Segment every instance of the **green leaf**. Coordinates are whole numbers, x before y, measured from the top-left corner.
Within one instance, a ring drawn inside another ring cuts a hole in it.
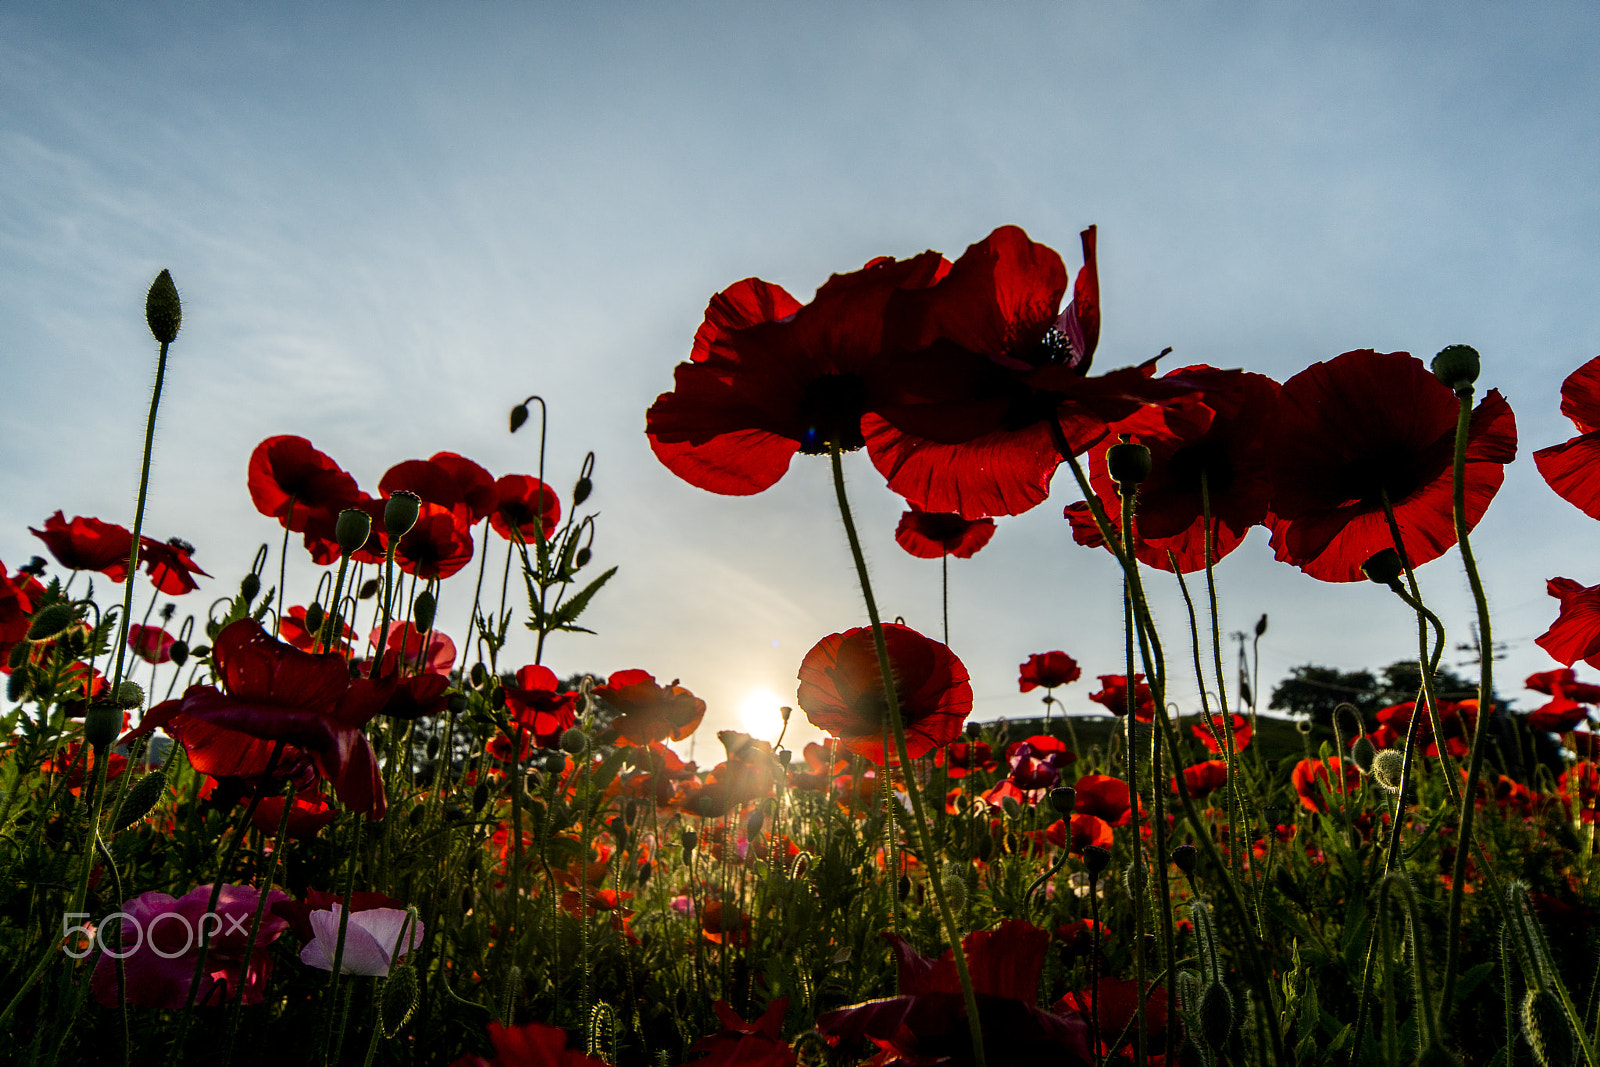
[[[578,617],[601,587],[615,574],[618,568],[613,566],[598,577],[581,591],[551,613],[551,617],[558,629],[575,629],[570,624]]]
[[[1454,999],[1459,1004],[1465,1000],[1492,973],[1494,966],[1494,961],[1487,961],[1476,965],[1463,972],[1459,978],[1454,993]]]

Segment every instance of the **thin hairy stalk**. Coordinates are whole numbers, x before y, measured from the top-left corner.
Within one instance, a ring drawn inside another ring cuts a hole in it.
[[[289,511],[284,520],[284,533],[280,550],[280,574],[276,592],[278,605],[275,615],[273,631],[274,636],[278,636],[280,631],[285,593],[284,587],[286,583],[286,561],[290,529],[296,501],[292,495],[289,501]]]
[[[337,1003],[342,974],[342,966],[359,855],[362,830],[360,816],[352,821],[352,831],[348,850],[350,858],[342,893],[342,905],[334,955],[324,1002],[329,1010],[324,1014],[322,1032],[317,1043],[323,1050],[323,1063],[330,1063],[334,1054],[333,1007]],[[338,1040],[342,1042],[343,1020],[341,1015]],[[347,1015],[349,1005],[347,999],[343,1007]]]
[[[287,846],[289,821],[294,807],[295,792],[291,781],[286,789],[270,861],[265,872],[257,881],[258,900],[246,943],[245,971],[241,976],[239,995],[230,1011],[223,1063],[230,1062],[243,1012],[249,962],[253,955],[282,853]]]
[[[885,698],[887,715],[894,737],[898,762],[902,768],[910,768],[911,762],[885,638],[860,542],[851,513],[845,488],[840,449],[837,442],[831,442],[829,450],[837,500],[870,621]],[[986,1067],[984,1043],[975,994],[960,935],[942,883],[940,865],[934,851],[920,788],[908,777],[907,783],[919,842],[946,936],[949,941],[966,1008],[975,1067]]]
[[[948,562],[949,554],[946,552],[941,555],[943,641],[947,646],[949,643],[949,599]]]
[[[1145,916],[1142,836],[1138,816],[1140,801],[1137,789],[1136,695],[1134,647],[1135,629],[1132,586],[1137,576],[1137,567],[1129,567],[1124,579],[1124,620],[1125,636],[1127,771],[1131,826],[1129,837],[1132,853],[1130,896],[1134,903],[1135,937],[1133,944],[1135,991],[1144,989],[1146,971],[1144,950]],[[1137,489],[1119,482],[1118,487],[1121,503],[1122,542],[1126,547],[1134,544],[1133,516],[1137,498]],[[1146,1067],[1145,1037],[1146,1017],[1145,1003],[1142,999],[1135,1005],[1134,1052],[1135,1067]],[[1160,785],[1158,777],[1153,784],[1153,792],[1159,794]]]
[[[120,614],[116,656],[111,692],[116,693],[123,679],[135,575],[140,558],[141,540],[153,446],[153,437],[166,368],[169,342],[161,342],[157,371],[147,418],[141,465],[141,474],[132,533],[122,609]]]

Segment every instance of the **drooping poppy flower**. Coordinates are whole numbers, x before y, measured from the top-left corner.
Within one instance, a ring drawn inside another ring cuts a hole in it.
[[[1585,587],[1570,578],[1559,577],[1548,580],[1547,593],[1561,602],[1558,617],[1547,632],[1534,642],[1558,661],[1569,666],[1581,659],[1593,666],[1600,667],[1600,586]]]
[[[228,625],[213,642],[212,656],[224,688],[206,684],[191,686],[180,699],[167,701],[149,710],[136,734],[161,728],[184,745],[191,763],[198,771],[218,777],[258,777],[266,773],[275,742],[289,745],[279,763],[287,767],[298,753],[309,759],[347,807],[380,820],[387,804],[375,756],[362,728],[385,704],[396,682],[392,672],[381,681],[352,680],[346,659],[336,654],[310,655],[268,635],[258,622],[247,618]]]
[[[917,558],[937,559],[950,554],[958,558],[969,558],[990,541],[996,528],[992,518],[969,520],[957,514],[924,511],[913,504],[902,516],[895,532],[895,541],[906,551]]]
[[[1201,740],[1207,750],[1213,753],[1223,753],[1223,747],[1218,742],[1218,736],[1228,729],[1222,725],[1220,718],[1214,715],[1210,725],[1203,721],[1191,725],[1190,730],[1193,735]],[[1243,752],[1249,745],[1253,737],[1253,730],[1247,718],[1234,712],[1230,717],[1233,752]],[[1223,741],[1228,740],[1224,734]]]
[[[1186,403],[1200,402],[1213,413],[1209,422],[1191,417],[1174,418],[1144,428],[1128,427],[1151,452],[1151,473],[1139,486],[1136,514],[1134,554],[1143,564],[1171,571],[1170,550],[1182,573],[1205,569],[1206,509],[1211,514],[1211,557],[1213,564],[1234,550],[1252,527],[1265,521],[1273,484],[1268,474],[1266,428],[1279,392],[1278,383],[1262,375],[1196,365],[1169,373],[1200,390]],[[1120,531],[1121,501],[1107,467],[1107,456],[1120,424],[1087,454],[1090,482],[1113,528]],[[1086,501],[1065,508],[1077,543],[1094,547],[1105,545]]]
[[[667,686],[658,685],[652,675],[642,670],[633,669],[613,673],[604,686],[595,687],[594,694],[618,712],[620,716],[611,724],[616,736],[615,744],[644,745],[668,740],[683,741],[698,727],[706,711],[706,703],[675,681]]]
[[[707,941],[716,944],[726,944],[732,947],[744,947],[750,943],[750,932],[751,918],[742,912],[734,905],[712,900],[701,907],[699,915],[701,932]]]
[[[355,506],[363,496],[353,478],[328,456],[314,448],[306,438],[290,435],[280,435],[263,440],[252,453],[248,469],[248,484],[252,500],[260,514],[277,519],[291,531],[302,533],[312,512],[319,511],[335,515],[344,508]]]
[[[879,766],[899,764],[892,737],[885,752],[888,706],[871,627],[861,627],[826,637],[807,653],[800,668],[797,702],[812,724],[838,738],[850,750]],[[972,690],[966,668],[948,647],[909,628],[892,624],[882,626],[910,758],[915,758],[960,738],[964,723],[972,708]]]
[[[1128,710],[1128,691],[1126,674],[1099,675],[1102,688],[1097,692],[1089,695],[1090,700],[1100,704],[1119,717],[1126,717]],[[1143,673],[1135,673],[1135,718],[1142,722],[1154,722],[1156,715],[1153,693],[1145,682]]]
[[[376,908],[351,912],[346,923],[344,950],[339,960],[341,973],[378,977],[386,977],[394,965],[419,946],[423,938],[423,924],[403,909]],[[302,949],[299,959],[308,966],[331,972],[337,952],[342,910],[340,904],[334,903],[329,910],[317,910],[310,913],[309,920],[314,936]]]
[[[172,596],[182,595],[199,588],[194,575],[211,576],[195,564],[191,556],[195,547],[176,537],[163,542],[141,537],[141,560],[152,583],[158,590]]]
[[[1556,493],[1591,517],[1600,518],[1600,481],[1593,475],[1600,461],[1600,356],[1584,364],[1565,379],[1561,389],[1561,412],[1575,423],[1580,435],[1564,443],[1534,451],[1533,459],[1542,477]]]
[[[1584,706],[1564,697],[1559,697],[1527,715],[1527,723],[1531,729],[1555,733],[1565,733],[1573,730],[1580,724],[1588,721],[1588,709]]]
[[[612,1067],[604,1061],[568,1047],[568,1034],[559,1027],[538,1022],[508,1027],[497,1021],[487,1023],[487,1033],[497,1055],[490,1061],[469,1053],[452,1062],[451,1067]]]
[[[1183,772],[1184,781],[1191,796],[1201,799],[1226,784],[1227,772],[1227,762],[1223,760],[1209,760],[1186,767]],[[1177,793],[1177,781],[1175,777],[1171,781],[1171,790]]]
[[[485,469],[472,461],[453,453],[441,452],[426,460],[408,460],[391,467],[379,482],[379,491],[385,497],[402,490],[415,494],[421,501],[450,509],[463,504],[469,512],[468,525],[475,524],[494,511],[499,499],[495,481]]]
[[[65,520],[63,512],[59,510],[47,520],[43,531],[29,527],[30,532],[45,542],[49,551],[61,565],[71,570],[95,571],[118,583],[126,580],[133,535],[124,527],[94,518],[75,516],[69,523]]]
[[[530,665],[520,668],[515,677],[515,685],[505,686],[507,708],[518,732],[530,735],[540,747],[555,748],[563,732],[576,724],[576,703],[579,695],[577,691],[561,692],[559,681],[551,669],[542,665]]]
[[[1298,761],[1291,773],[1291,782],[1295,789],[1302,807],[1310,811],[1327,815],[1327,792],[1354,791],[1361,786],[1361,774],[1355,765],[1338,756],[1333,756],[1324,761],[1314,759]],[[1331,783],[1330,772],[1343,775],[1343,787]]]
[[[145,661],[152,664],[162,664],[170,661],[172,649],[177,640],[160,627],[140,624],[134,624],[129,627],[127,642],[129,649]]]
[[[1526,679],[1525,686],[1531,690],[1553,696],[1562,696],[1577,702],[1587,704],[1600,704],[1600,685],[1577,682],[1575,671],[1570,668],[1534,673]]]
[[[795,1067],[799,1059],[789,1044],[781,1040],[781,1031],[788,1002],[788,997],[780,997],[771,1001],[761,1016],[749,1023],[737,1014],[726,1000],[717,1000],[713,1007],[723,1030],[694,1042],[689,1051],[697,1056],[689,1062],[699,1067]]]
[[[1100,329],[1094,227],[1081,233],[1084,258],[1071,303],[1062,308],[1068,274],[1059,254],[1008,225],[969,248],[936,285],[899,291],[890,302],[890,332],[896,342],[884,364],[891,400],[872,409],[862,423],[873,462],[895,492],[929,511],[958,513],[968,518],[1018,514],[1044,501],[1064,450],[1079,454],[1106,435],[1108,424],[1189,393],[1192,387],[1175,379],[1153,380],[1154,361],[1095,377],[1087,376]]]
[[[1019,668],[1019,680],[1020,692],[1026,693],[1036,688],[1052,689],[1072,682],[1081,677],[1081,668],[1075,660],[1060,650],[1043,653],[1033,654]]]
[[[987,1059],[996,1065],[1059,1064],[1077,1066],[1090,1064],[1086,1021],[1078,1011],[1046,1012],[1035,1007],[1041,970],[1049,946],[1050,934],[1022,920],[1005,920],[995,931],[976,931],[963,937],[962,946],[974,991]],[[887,934],[895,953],[901,995],[826,1012],[817,1019],[817,1028],[832,1045],[875,1046],[880,1050],[872,1062],[886,1065],[947,1063],[961,1067],[971,1064],[970,1022],[951,950],[935,960],[920,956],[899,935]]]
[[[427,581],[448,579],[466,566],[473,557],[474,546],[469,525],[470,512],[464,504],[452,509],[429,503],[422,503],[415,525],[395,544],[395,565],[404,573]]]
[[[283,918],[267,914],[252,945],[248,936],[260,897],[256,889],[224,884],[214,913],[206,911],[213,887],[205,884],[178,898],[159,892],[147,892],[123,903],[121,911],[132,918],[119,928],[119,938],[137,946],[117,949],[128,954],[123,962],[127,1003],[141,1007],[180,1009],[185,1006],[198,959],[202,919],[211,931],[205,966],[198,983],[195,1005],[210,1006],[237,999],[246,1005],[261,1004],[272,967],[269,947],[289,925]],[[118,1004],[119,983],[116,963],[108,954],[99,954],[90,982],[91,993],[100,1005],[115,1008]],[[289,897],[274,889],[267,894],[269,907]],[[142,939],[131,933],[129,926],[143,934]]]
[[[858,271],[831,277],[803,307],[781,288],[752,278],[713,297],[689,361],[677,365],[672,392],[661,394],[647,412],[646,432],[657,458],[677,476],[699,488],[725,495],[749,495],[763,491],[781,479],[796,454],[826,455],[831,441],[846,452],[863,446],[863,417],[888,398],[882,377],[886,305],[897,290],[931,285],[947,266],[937,253],[927,252],[906,260],[875,259]]]
[[[314,785],[309,789],[297,792],[290,812],[287,833],[296,840],[310,840],[337,818],[338,811],[321,791],[319,786]],[[252,816],[253,825],[270,839],[276,833],[282,818],[285,798],[282,794],[261,797]]]
[[[1390,500],[1407,559],[1415,567],[1439,557],[1456,543],[1452,506],[1452,472],[1458,404],[1455,394],[1410,354],[1359,350],[1313,365],[1283,383],[1269,432],[1269,462],[1274,488],[1268,523],[1277,557],[1326,582],[1364,581],[1362,564],[1382,550],[1396,548],[1384,511],[1384,496]],[[1516,456],[1515,418],[1499,391],[1490,390],[1471,415],[1465,465],[1466,522],[1469,529],[1480,520],[1504,478],[1503,466]]]
[[[560,499],[554,490],[534,477],[514,474],[504,476],[495,483],[497,498],[496,506],[489,516],[491,526],[504,540],[530,543],[539,535],[548,541],[556,532],[561,513]]]
[[[402,677],[396,682],[392,693],[379,712],[393,719],[412,721],[425,716],[439,714],[447,709],[450,697],[449,691],[450,679],[445,674],[431,673],[421,673]]]

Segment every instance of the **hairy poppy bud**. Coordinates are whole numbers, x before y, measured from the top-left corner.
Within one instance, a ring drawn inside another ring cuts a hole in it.
[[[1522,1004],[1521,1017],[1523,1033],[1539,1064],[1545,1067],[1576,1062],[1572,1031],[1561,1002],[1555,994],[1547,990],[1528,989]]]
[[[1404,763],[1404,754],[1397,750],[1387,749],[1376,754],[1371,764],[1370,773],[1377,786],[1389,792],[1396,792],[1400,789]]]
[[[1361,773],[1366,774],[1371,772],[1377,751],[1371,740],[1363,736],[1357,739],[1352,750],[1352,760]]]
[[[130,680],[124,680],[117,688],[114,699],[117,706],[122,709],[130,710],[138,708],[144,703],[144,691],[138,683]]]
[[[1095,879],[1106,869],[1110,860],[1110,852],[1101,846],[1089,845],[1083,851],[1083,860],[1091,878]]]
[[[246,603],[252,602],[261,590],[261,582],[259,577],[254,571],[245,575],[240,584],[240,594]]]
[[[27,662],[31,651],[24,642],[19,642],[13,646],[8,654],[8,667],[12,670],[16,670],[24,666]]]
[[[1460,1067],[1460,1061],[1436,1040],[1422,1051],[1415,1062],[1416,1067]]]
[[[1481,368],[1480,354],[1473,348],[1465,345],[1451,345],[1441,350],[1431,361],[1431,368],[1437,379],[1457,393],[1470,389],[1479,376]]]
[[[509,420],[509,432],[514,433],[527,422],[530,414],[526,403],[520,403],[511,409]]]
[[[393,1038],[412,1016],[417,1006],[419,998],[418,982],[413,968],[408,964],[402,964],[392,970],[383,984],[379,1008],[379,1021],[381,1030],[385,1037]],[[416,920],[412,919],[412,928],[416,926]]]
[[[691,830],[683,832],[682,841],[682,846],[684,858],[684,862],[688,863],[692,861],[692,856],[698,844],[698,837],[696,832]]]
[[[1149,476],[1151,469],[1151,453],[1144,445],[1124,440],[1109,449],[1107,455],[1108,473],[1119,486],[1139,485]]]
[[[171,344],[181,326],[181,306],[178,292],[168,270],[162,269],[147,292],[146,311],[147,323],[155,339],[162,344]]]
[[[578,478],[573,491],[573,507],[575,508],[581,505],[588,499],[592,492],[592,481],[587,476]]]
[[[59,601],[40,609],[32,615],[26,638],[32,642],[41,642],[55,637],[80,619],[76,605],[70,602]]]
[[[413,619],[416,629],[422,633],[426,633],[432,630],[435,618],[436,600],[431,592],[425,590],[416,597],[413,606]]]
[[[941,873],[941,880],[948,904],[954,913],[964,910],[969,897],[965,865],[951,861],[945,865]]]
[[[1072,787],[1058,786],[1050,790],[1048,797],[1050,807],[1059,814],[1066,815],[1072,813],[1075,807],[1075,791]]]
[[[764,809],[757,807],[747,819],[747,834],[752,837],[760,834],[764,825],[765,814]]]
[[[31,681],[31,670],[25,665],[15,667],[7,682],[6,691],[7,699],[13,703],[19,703],[26,697]]]
[[[1268,617],[1266,613],[1263,613],[1255,626],[1255,636],[1260,637],[1266,634],[1268,627]]]
[[[1404,566],[1400,556],[1393,548],[1386,548],[1370,557],[1362,566],[1363,573],[1373,583],[1388,586],[1395,586],[1404,572]]]
[[[113,833],[124,831],[145,818],[165,794],[167,782],[165,772],[159,768],[142,777],[129,788],[112,821]]]
[[[378,578],[374,577],[364,581],[357,592],[357,600],[364,600],[370,599],[376,595],[380,587],[380,582]]]
[[[487,783],[480,783],[475,787],[472,797],[472,807],[474,812],[481,812],[488,801],[489,793]]]
[[[473,665],[469,674],[470,679],[473,686],[479,688],[483,687],[488,678],[488,670],[485,664],[478,662]]]
[[[565,752],[572,755],[580,755],[588,748],[588,739],[582,730],[575,727],[567,729],[561,736],[559,742],[560,748]]]
[[[314,603],[305,609],[305,627],[312,635],[320,631],[327,614],[320,604]]]
[[[420,512],[420,498],[414,493],[404,490],[397,490],[385,501],[383,520],[386,533],[392,538],[402,537],[415,526]]]
[[[1195,846],[1188,844],[1182,844],[1173,848],[1170,855],[1171,862],[1187,876],[1191,876],[1195,870],[1197,859],[1197,850]]]
[[[103,753],[115,740],[123,721],[122,709],[113,701],[97,700],[91,704],[85,715],[85,738],[97,755]]]
[[[1214,980],[1206,986],[1201,994],[1197,1011],[1200,1023],[1201,1034],[1207,1045],[1213,1050],[1219,1050],[1225,1047],[1234,1025],[1234,1009],[1231,995],[1222,983]]]
[[[370,537],[372,522],[370,514],[360,509],[352,508],[341,510],[335,523],[335,538],[342,554],[348,556],[362,547]]]
[[[505,708],[507,701],[507,695],[503,686],[496,686],[490,694],[490,705],[496,710],[501,710]]]
[[[901,875],[897,881],[896,885],[897,897],[900,901],[905,901],[909,897],[911,890],[911,881],[908,875]]]

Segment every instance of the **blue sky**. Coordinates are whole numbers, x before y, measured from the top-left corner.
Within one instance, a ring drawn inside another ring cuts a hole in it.
[[[1125,366],[1173,345],[1169,366],[1202,361],[1286,378],[1311,362],[1363,347],[1428,355],[1451,342],[1473,343],[1516,412],[1523,446],[1475,540],[1508,655],[1500,690],[1552,664],[1531,642],[1555,617],[1543,580],[1557,574],[1599,583],[1594,524],[1545,488],[1527,454],[1575,432],[1558,413],[1560,380],[1600,350],[1600,17],[1590,5],[857,4],[473,5],[327,5],[7,5],[0,13],[0,372],[0,558],[14,568],[41,547],[26,531],[58,508],[130,524],[154,349],[140,315],[144,287],[162,266],[173,270],[186,308],[158,428],[148,529],[189,539],[215,580],[181,606],[196,611],[228,590],[276,526],[250,507],[243,470],[256,442],[280,432],[306,435],[371,489],[390,464],[449,448],[501,474],[534,471],[533,437],[505,434],[506,409],[532,391],[551,402],[550,481],[565,490],[587,450],[596,451],[597,562],[622,568],[588,618],[600,635],[556,638],[546,659],[559,671],[645,668],[707,697],[713,726],[732,726],[752,690],[792,697],[797,663],[816,639],[865,621],[823,463],[801,460],[776,488],[756,498],[717,498],[676,481],[649,453],[642,412],[669,385],[712,292],[754,274],[807,298],[829,273],[933,247],[953,256],[1000,224],[1016,223],[1076,263],[1077,231],[1098,223],[1105,325],[1096,366]],[[1030,652],[1064,648],[1092,675],[1121,671],[1119,580],[1110,559],[1073,545],[1060,508],[1079,497],[1064,472],[1051,499],[952,570],[952,645],[973,673],[979,718],[1031,714],[1037,703],[1016,693],[1015,668]],[[1225,631],[1272,619],[1261,650],[1264,680],[1309,660],[1354,669],[1415,655],[1414,622],[1380,589],[1323,585],[1273,561],[1261,530],[1220,567]],[[905,557],[890,539],[901,505],[856,455],[850,483],[885,611],[937,633],[938,565]],[[1454,553],[1420,571],[1425,593],[1463,641],[1471,606]],[[1187,659],[1188,637],[1170,579],[1154,578],[1169,657]],[[440,598],[443,625],[460,632],[472,594],[459,579]],[[291,555],[290,600],[304,601],[317,574]],[[1081,682],[1065,691],[1068,707],[1089,708]],[[1190,711],[1194,685],[1180,676],[1175,698]]]

